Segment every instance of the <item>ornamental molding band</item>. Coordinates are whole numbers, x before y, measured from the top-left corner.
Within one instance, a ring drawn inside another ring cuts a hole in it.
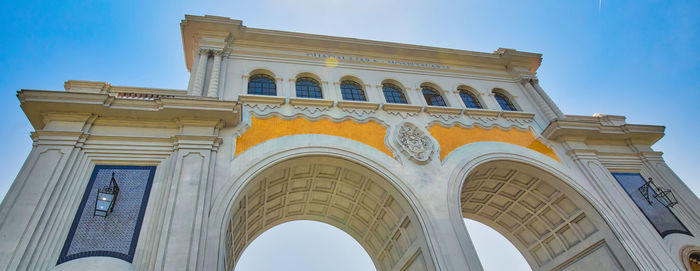
[[[401,153],[408,157],[411,160],[419,164],[424,164],[430,161],[431,158],[435,152],[436,147],[428,134],[415,125],[409,122],[404,122],[395,128],[396,129],[394,141]]]
[[[599,114],[591,116],[564,115],[538,84],[537,72],[542,54],[500,48],[493,52],[478,52],[251,28],[227,17],[186,15],[180,26],[189,83],[180,90],[112,85],[106,82],[67,80],[64,91],[22,89],[16,95],[31,126],[32,149],[0,206],[0,270],[232,271],[248,246],[272,227],[295,220],[313,220],[338,228],[359,243],[379,271],[483,271],[463,219],[475,219],[504,235],[518,250],[533,271],[623,270],[628,271],[685,270],[700,254],[700,200],[669,167],[653,145],[664,136],[664,126],[626,123],[625,117]],[[315,78],[320,95],[315,98],[297,96],[296,79],[305,76]],[[648,201],[639,189],[650,180],[668,204]],[[421,93],[424,85],[436,87],[445,105],[436,106]],[[104,186],[112,187],[112,172],[119,192],[105,193]],[[517,105],[516,111],[503,110],[502,101]],[[506,98],[493,96],[495,87],[508,94]],[[459,95],[465,86],[475,97]],[[341,87],[346,80],[352,80],[355,88]],[[279,255],[269,255],[270,261],[279,261]],[[324,269],[340,269],[332,263]]]

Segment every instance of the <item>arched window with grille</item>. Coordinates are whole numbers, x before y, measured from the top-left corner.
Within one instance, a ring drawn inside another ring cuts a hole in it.
[[[502,109],[502,110],[509,111],[517,111],[516,107],[514,105],[507,96],[503,94],[498,92],[494,92],[494,96],[496,100]]]
[[[459,91],[459,95],[467,108],[479,109],[483,108],[479,101],[473,93],[469,91],[464,89],[460,89]]]
[[[438,91],[432,88],[433,87],[423,86],[422,88],[422,92],[425,99],[428,105],[435,106],[447,106],[446,103],[443,98]]]
[[[296,96],[304,98],[316,98],[320,99],[323,98],[319,82],[313,78],[307,77],[301,77],[296,80]]]
[[[401,88],[393,84],[389,83],[384,83],[382,87],[383,92],[387,103],[405,104],[409,103],[408,102]]]
[[[248,87],[248,94],[259,95],[263,95],[276,96],[276,86],[274,78],[268,75],[262,74],[257,74],[250,77]]]
[[[340,85],[341,91],[342,96],[343,100],[358,101],[366,101],[366,97],[361,85],[355,81],[347,80],[343,80]]]

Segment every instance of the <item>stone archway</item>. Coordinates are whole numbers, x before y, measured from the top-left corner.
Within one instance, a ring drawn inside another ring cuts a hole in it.
[[[588,201],[562,180],[543,170],[528,164],[506,160],[493,160],[476,166],[467,176],[460,190],[461,213],[463,217],[476,220],[493,228],[507,238],[523,255],[533,270],[637,270],[636,266],[600,215]]]
[[[312,220],[326,223],[343,230],[359,242],[371,257],[378,270],[435,270],[424,233],[416,213],[404,196],[387,180],[376,173],[356,163],[343,159],[326,156],[306,156],[282,161],[265,169],[249,180],[234,199],[230,217],[226,223],[225,245],[226,249],[226,270],[232,270],[243,251],[255,238],[270,228],[285,222],[296,220]]]

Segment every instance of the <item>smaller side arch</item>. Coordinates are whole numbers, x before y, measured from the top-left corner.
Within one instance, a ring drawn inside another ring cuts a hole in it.
[[[478,214],[477,220],[490,226],[500,232],[518,248],[534,270],[562,269],[590,256],[598,263],[602,263],[618,270],[637,270],[638,268],[608,224],[600,210],[600,202],[570,176],[576,176],[563,165],[544,155],[528,149],[506,143],[492,142],[478,142],[466,145],[456,150],[442,163],[445,168],[452,169],[448,186],[447,205],[449,209],[451,223],[458,236],[465,254],[471,253],[472,248],[466,229],[463,225],[462,218]]]

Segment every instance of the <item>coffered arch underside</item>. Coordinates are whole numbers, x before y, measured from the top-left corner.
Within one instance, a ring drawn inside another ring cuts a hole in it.
[[[378,270],[435,270],[432,263],[426,237],[416,214],[402,194],[385,179],[364,167],[344,159],[321,156],[308,156],[284,161],[265,169],[246,184],[234,201],[226,232],[226,240],[227,270],[232,270],[245,248],[258,236],[268,229],[285,222],[296,220],[311,220],[323,222],[339,228],[353,237],[363,246],[374,262]]]
[[[629,258],[602,218],[584,198],[555,177],[535,167],[518,162],[503,160],[482,163],[469,173],[460,191],[461,211],[464,218],[474,219],[493,228],[505,236],[523,255],[534,270],[580,270],[582,263],[594,260],[595,264],[587,266],[585,270],[593,270],[595,266],[604,267],[600,270],[636,270],[634,264],[630,265]]]

